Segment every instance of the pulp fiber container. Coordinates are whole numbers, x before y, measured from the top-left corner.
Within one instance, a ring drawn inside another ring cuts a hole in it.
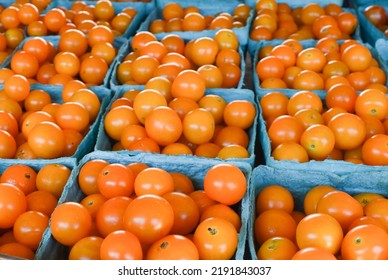
[[[129,157],[127,153],[117,152],[107,152],[97,151],[88,154],[80,161],[71,177],[71,187],[65,190],[59,202],[62,203],[71,201],[78,202],[82,200],[85,196],[79,187],[77,178],[80,170],[84,164],[93,159],[100,159],[105,160],[110,163],[116,163],[127,164],[139,162],[144,163],[151,167],[156,167],[161,168],[169,172],[179,172],[189,176],[195,186],[195,190],[203,190],[203,183],[205,175],[209,169],[220,162],[208,159],[180,158],[175,158],[167,156],[161,157],[144,153]],[[68,259],[69,248],[58,243],[53,236],[49,228],[45,232],[40,246],[37,253],[37,259],[47,260],[52,259]],[[246,230],[249,204],[247,204],[249,200],[248,197],[248,189],[242,201],[231,207],[240,215],[242,224],[238,238],[238,247],[235,254],[234,259],[244,259],[246,255],[245,249],[247,233]],[[247,185],[252,170],[250,165],[243,163],[233,163],[243,172],[247,180]]]
[[[257,252],[259,248],[254,235],[254,225],[256,217],[256,198],[261,190],[270,185],[281,185],[291,192],[294,198],[294,210],[303,211],[303,201],[307,192],[314,187],[320,185],[328,185],[333,187],[338,190],[348,192],[351,196],[361,193],[375,193],[388,197],[388,175],[387,171],[354,172],[346,175],[337,175],[333,173],[324,171],[280,169],[275,167],[260,166],[253,169],[250,184],[250,196],[251,202],[249,203],[250,209],[250,215],[248,225],[248,247],[251,255],[251,259],[257,260]]]
[[[66,157],[68,158],[53,159],[51,160],[36,160],[30,161],[32,160],[14,159],[0,160],[0,174],[2,174],[8,167],[20,164],[29,166],[37,172],[45,166],[49,164],[59,164],[65,166],[71,170],[70,177],[64,188],[63,193],[67,192],[67,189],[71,187],[70,179],[74,170],[76,166],[76,162],[75,158]],[[10,256],[4,256],[4,258],[11,259],[20,259]],[[38,248],[36,252],[35,260],[37,257],[40,253]],[[43,244],[43,236],[41,242]],[[0,255],[0,260],[2,257]]]
[[[388,40],[386,40],[382,38],[381,38],[376,41],[375,47],[378,54],[381,58],[381,60],[386,64],[384,65],[388,65]]]
[[[348,2],[349,6],[357,8],[360,7],[365,7],[371,5],[379,4],[380,5],[388,5],[388,1],[386,0],[381,0],[377,2],[378,1],[372,0],[348,0]]]
[[[89,129],[73,155],[69,157],[79,161],[83,156],[92,151],[95,144],[98,128],[103,112],[110,100],[110,90],[102,87],[98,87],[91,89],[98,97],[101,103],[100,110],[94,122],[91,124]],[[62,86],[54,86],[38,84],[31,85],[31,90],[43,90],[47,92],[51,97],[52,102],[61,104],[63,103],[62,96]],[[39,162],[43,159],[34,159],[29,161]],[[61,157],[62,159],[67,157]]]
[[[271,155],[272,149],[265,121],[262,114],[260,105],[259,104],[260,113],[258,117],[258,125],[257,140],[261,145],[265,165],[275,168],[287,170],[297,170],[301,172],[308,171],[320,171],[340,175],[344,175],[354,173],[370,171],[383,171],[388,170],[386,166],[377,166],[362,164],[358,164],[341,160],[326,159],[322,161],[312,160],[302,163],[286,160],[277,160]],[[276,90],[289,96],[290,90]]]
[[[198,8],[202,15],[214,15],[218,14],[222,12],[227,12],[231,14],[236,6],[241,3],[241,1],[235,0],[216,0],[211,2],[204,0],[198,0],[194,2],[187,0],[180,0],[176,1],[173,1],[179,4],[183,7],[194,6]],[[139,27],[139,31],[144,31],[149,30],[149,27],[153,20],[160,19],[162,18],[162,10],[165,5],[172,1],[166,0],[156,0],[155,5],[155,9],[149,13],[147,17]],[[206,36],[212,38],[217,31],[217,29],[213,30],[193,31],[185,31],[163,32],[155,34],[158,39],[162,38],[166,35],[171,33],[178,34],[181,38],[186,39],[192,39]],[[247,20],[246,25],[242,27],[237,27],[231,28],[237,36],[240,44],[244,52],[248,43],[249,29],[254,13],[251,9],[250,15]]]
[[[367,18],[364,13],[364,11],[367,6],[368,5],[362,5],[357,8],[357,15],[360,23],[361,29],[361,36],[363,40],[364,41],[368,43],[372,46],[375,46],[377,40],[381,38],[386,40],[388,39],[386,35],[379,29],[370,22]],[[380,5],[384,8],[387,13],[388,13],[388,2],[384,2],[386,3],[377,3]]]
[[[205,95],[214,94],[218,95],[224,99],[228,103],[234,100],[246,100],[251,102],[255,105],[256,109],[256,116],[253,125],[246,131],[249,137],[249,143],[247,149],[249,153],[249,158],[232,158],[225,161],[240,161],[245,162],[253,166],[255,162],[256,129],[257,125],[258,115],[259,111],[255,99],[254,94],[251,90],[245,89],[220,89],[218,90],[210,91],[206,91]],[[110,103],[107,107],[107,109],[102,117],[99,127],[98,132],[96,143],[94,150],[107,151],[111,151],[113,146],[115,142],[106,134],[104,126],[104,120],[111,107],[112,103],[123,95],[127,90],[127,88],[119,88],[116,92]],[[180,155],[175,157],[181,157],[194,160],[202,157],[190,155]],[[136,151],[123,151],[131,155],[136,155],[142,152]]]

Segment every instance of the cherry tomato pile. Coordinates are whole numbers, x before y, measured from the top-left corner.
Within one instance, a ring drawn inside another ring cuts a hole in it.
[[[111,147],[105,147],[112,150],[124,150],[142,152],[149,152],[173,155],[194,155],[202,157],[227,159],[232,158],[250,158],[252,154],[252,142],[254,138],[252,132],[252,127],[255,122],[257,109],[250,93],[243,90],[234,100],[225,99],[220,95],[214,93],[206,94],[198,92],[191,94],[188,90],[175,90],[185,83],[195,84],[198,80],[196,72],[189,70],[179,74],[172,84],[166,78],[160,77],[152,78],[145,86],[145,90],[132,90],[126,91],[118,98],[113,101],[103,119],[103,128],[107,137],[112,143]]]
[[[236,88],[241,86],[241,81],[243,78],[241,66],[244,65],[244,58],[241,52],[238,37],[231,29],[222,28],[216,31],[213,37],[204,36],[186,41],[176,34],[169,34],[158,40],[156,36],[148,31],[140,31],[133,36],[130,45],[128,52],[119,55],[117,67],[115,68],[117,82],[114,86],[121,85],[143,85],[152,78],[161,76],[173,81],[181,71],[192,70],[198,72],[205,81],[206,88]]]
[[[250,39],[254,41],[279,39],[283,40],[291,38],[296,40],[317,39],[328,37],[338,40],[349,39],[356,31],[358,27],[358,19],[355,13],[344,9],[336,3],[329,3],[325,6],[313,2],[301,7],[293,8],[287,3],[280,3],[269,0],[256,1],[255,7],[256,15],[252,22],[252,28],[250,34]]]
[[[1,174],[0,185],[0,214],[1,218],[0,227],[0,253],[26,259],[34,259],[36,251],[41,241],[44,232],[48,226],[51,215],[56,207],[70,176],[72,169],[63,163],[56,163],[40,164],[39,168],[34,168],[26,164],[16,163],[5,168]]]
[[[123,36],[129,28],[134,19],[137,15],[137,10],[133,7],[129,6],[125,7],[120,5],[120,11],[116,8],[116,4],[109,1],[97,1],[87,5],[85,3],[74,1],[76,2],[63,2],[62,6],[57,6],[50,9],[44,13],[42,20],[39,24],[35,21],[33,26],[27,26],[27,36],[36,36],[59,35],[69,29],[76,29],[85,34],[103,34],[102,31],[90,31],[97,26],[105,26],[103,33],[113,32],[114,36]]]
[[[18,8],[12,5],[7,7],[1,5],[0,10],[0,19],[1,23],[0,38],[0,64],[2,64],[12,52],[22,41],[25,37],[24,29],[34,22],[38,21],[41,12],[50,4],[51,0],[33,0],[29,2],[21,2]]]
[[[193,5],[184,8],[180,3],[172,2],[162,7],[161,14],[161,18],[154,19],[149,26],[149,31],[155,34],[163,32],[195,31],[212,30],[223,28],[231,29],[246,26],[248,18],[250,15],[251,7],[245,3],[241,3],[234,7],[232,12],[220,12],[217,14],[213,14],[205,13]]]
[[[311,90],[329,90],[332,85],[343,83],[350,84],[354,89],[359,91],[371,87],[377,87],[386,91],[386,73],[379,64],[378,60],[373,55],[371,49],[359,41],[352,39],[346,40],[341,43],[333,38],[324,38],[315,42],[311,45],[304,47],[302,43],[294,39],[288,39],[284,41],[279,45],[266,45],[259,49],[258,60],[255,66],[255,70],[260,83],[259,87],[264,88],[283,88]]]
[[[381,194],[368,192],[360,193],[353,195],[329,185],[322,185],[314,186],[306,192],[303,202],[303,209],[295,209],[293,196],[288,189],[280,185],[267,185],[256,195],[256,217],[254,223],[254,236],[257,247],[257,258],[264,260],[354,260],[388,260],[388,199]]]
[[[63,202],[52,213],[50,227],[52,236],[61,244],[69,247],[68,259],[231,259],[236,252],[239,243],[238,236],[242,222],[238,208],[247,190],[247,180],[241,168],[231,164],[216,164],[212,166],[208,164],[201,178],[203,189],[196,185],[198,173],[195,181],[188,175],[179,171],[168,171],[164,168],[135,161],[124,163],[92,157],[80,166],[77,182],[83,194],[81,202]]]
[[[267,130],[271,145],[271,155],[276,160],[294,160],[298,162],[306,162],[310,160],[321,161],[326,159],[339,160],[360,164],[384,166],[388,165],[386,154],[386,144],[388,140],[386,133],[388,124],[385,118],[388,108],[388,100],[385,94],[377,89],[366,89],[358,94],[351,86],[337,84],[328,90],[323,102],[318,95],[311,91],[303,90],[296,93],[288,98],[283,92],[273,91],[265,94],[260,101],[264,119],[267,125]],[[324,102],[327,107],[323,108]],[[277,107],[272,106],[276,103]]]
[[[63,91],[31,85],[29,81],[24,76],[17,74],[11,74],[4,84],[4,99],[0,101],[1,128],[0,133],[2,141],[0,157],[4,159],[16,158],[21,159],[49,159],[79,155],[78,149],[82,141],[89,138],[89,130],[94,123],[100,111],[101,103],[104,97],[109,95],[105,92],[98,95],[81,82],[70,83]],[[71,90],[73,94],[71,98],[63,95]],[[18,99],[23,95],[23,99]]]

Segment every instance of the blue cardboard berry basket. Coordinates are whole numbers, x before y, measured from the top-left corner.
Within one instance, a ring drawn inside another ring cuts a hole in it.
[[[255,105],[257,112],[256,117],[253,124],[247,131],[250,140],[247,149],[249,153],[249,158],[231,158],[224,161],[240,161],[245,162],[253,166],[255,163],[256,129],[257,125],[258,109],[253,92],[247,89],[231,89],[227,90],[223,89],[219,89],[221,90],[207,91],[204,95],[213,94],[218,95],[223,98],[226,102],[230,102],[234,100],[247,100],[251,102]],[[126,92],[127,88],[121,88],[116,91],[115,96],[111,99],[111,103],[107,107],[107,109],[103,115],[99,127],[97,137],[96,144],[94,148],[95,151],[111,151],[114,144],[114,142],[106,133],[104,127],[104,120],[106,115],[111,107],[112,103],[118,98],[122,97],[125,92]],[[190,159],[200,158],[202,157],[190,155],[180,155],[175,157],[182,157]],[[132,155],[136,155],[142,152],[136,151],[122,151]],[[156,153],[155,156],[159,156]]]
[[[272,156],[271,141],[270,141],[265,121],[262,114],[260,104],[258,105],[260,112],[258,118],[258,125],[257,140],[260,144],[263,153],[264,165],[274,168],[285,170],[296,170],[301,172],[306,171],[320,171],[340,175],[363,172],[375,172],[388,170],[386,166],[375,166],[363,164],[358,164],[342,160],[326,159],[322,161],[312,160],[302,163],[286,160],[277,160]],[[283,93],[289,97],[293,94],[290,90],[284,90],[280,89],[275,91]],[[316,91],[312,91],[318,94]],[[320,98],[324,101],[324,98]]]
[[[37,172],[45,166],[51,164],[57,164],[65,166],[71,170],[70,176],[64,188],[63,193],[68,191],[66,190],[71,187],[70,180],[72,174],[75,169],[77,164],[75,158],[67,157],[63,158],[48,160],[34,160],[14,159],[0,160],[0,174],[2,174],[8,167],[21,164],[21,165],[25,165],[30,167]],[[39,254],[39,247],[35,253],[35,260]],[[4,256],[8,259],[13,259],[13,256]],[[42,237],[41,245],[44,242]],[[19,257],[15,259],[20,259]]]
[[[348,192],[351,196],[361,193],[376,193],[387,197],[388,193],[388,182],[386,179],[388,175],[387,171],[381,171],[355,172],[345,175],[339,175],[323,170],[319,171],[304,170],[280,169],[275,167],[263,166],[259,166],[253,169],[250,182],[250,197],[251,201],[249,205],[251,207],[249,212],[250,214],[248,225],[248,246],[252,260],[257,260],[257,252],[259,248],[254,236],[254,224],[256,216],[256,198],[261,190],[270,185],[281,185],[291,192],[294,198],[295,210],[304,211],[303,206],[303,201],[306,194],[311,188],[320,185],[326,185],[331,186],[338,190]]]
[[[69,187],[65,189],[58,203],[62,203],[71,201],[76,202],[80,201],[85,197],[78,185],[78,176],[80,169],[87,162],[94,159],[100,159],[105,160],[110,163],[116,163],[127,164],[139,162],[146,164],[151,167],[156,167],[161,168],[169,172],[179,172],[189,176],[193,183],[196,190],[203,189],[203,182],[206,172],[213,166],[220,163],[219,161],[207,159],[194,159],[165,157],[161,157],[144,153],[129,157],[127,153],[117,152],[111,152],[98,151],[87,154],[79,163],[70,178]],[[69,248],[58,243],[52,235],[49,226],[43,236],[42,241],[36,253],[36,259],[43,260],[47,260],[68,259]],[[248,255],[245,249],[247,233],[246,231],[248,219],[247,205],[249,192],[248,189],[242,201],[232,206],[241,217],[242,225],[238,236],[239,240],[234,259],[241,260]],[[243,172],[246,177],[248,185],[250,175],[252,170],[250,165],[243,163],[233,163]]]
[[[100,100],[100,110],[97,117],[94,121],[90,126],[89,131],[85,135],[75,152],[71,157],[79,161],[83,156],[92,151],[95,144],[96,138],[98,131],[98,127],[103,113],[106,107],[110,100],[110,90],[102,87],[97,88],[92,88],[93,92],[97,95]],[[51,86],[39,84],[34,84],[31,86],[31,90],[36,89],[40,89],[45,91],[49,93],[51,97],[53,102],[63,104],[62,95],[63,86]],[[41,159],[33,160],[34,161],[38,161]]]
[[[388,37],[383,33],[384,32],[372,24],[372,22],[368,20],[364,13],[364,11],[367,6],[362,5],[364,6],[359,6],[357,9],[357,14],[361,27],[361,36],[363,40],[363,41],[368,43],[372,46],[375,46],[377,40],[379,39],[383,39],[388,40]],[[388,14],[388,2],[380,4],[385,10]]]

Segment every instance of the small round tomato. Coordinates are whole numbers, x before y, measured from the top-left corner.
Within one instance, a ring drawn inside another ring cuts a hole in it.
[[[369,224],[365,225],[358,226],[350,230],[344,237],[341,248],[341,254],[344,260],[388,260],[388,234],[383,229],[376,225]]]
[[[22,244],[25,245],[33,250],[37,249],[41,241],[44,232],[47,227],[49,222],[49,218],[45,215],[39,212],[35,211],[28,211],[23,213],[17,218],[13,227],[14,236],[17,241]]]
[[[366,135],[366,128],[364,123],[362,119],[358,116],[354,114],[348,113],[340,113],[332,118],[327,125],[333,132],[335,137],[335,147],[340,149],[347,150],[353,149],[357,147],[363,143],[365,139]]]
[[[140,196],[146,194],[152,194],[161,196],[174,190],[174,182],[172,176],[168,172],[161,168],[155,167],[148,167],[140,172],[136,177],[134,183],[134,190],[137,196]]]
[[[174,222],[174,212],[172,207],[167,200],[159,196],[147,194],[135,198],[128,206],[124,212],[123,219],[124,229],[133,233],[138,237],[141,243],[147,244],[151,244],[157,240],[167,235],[170,231]]]
[[[261,190],[258,194],[256,198],[256,213],[258,214],[263,212],[266,210],[275,208],[284,210],[289,213],[293,212],[294,206],[294,199],[290,191],[286,188],[280,185],[268,185]]]
[[[193,241],[186,237],[181,235],[168,235],[153,243],[147,252],[146,259],[149,260],[199,260],[199,255],[198,250]]]
[[[388,99],[386,95],[381,91],[377,89],[366,89],[359,94],[356,100],[355,105],[355,113],[361,117],[369,116],[373,116],[382,121],[386,115],[388,111]]]
[[[124,165],[119,163],[112,163],[102,168],[97,178],[97,185],[100,192],[103,195],[108,199],[113,197],[120,196],[129,196],[133,193],[134,189],[134,182],[135,178],[131,170]]]
[[[1,183],[8,183],[13,185],[17,187],[21,190],[27,195],[33,191],[37,190],[36,183],[37,172],[31,167],[27,165],[23,164],[17,164],[10,166],[4,170],[1,176]]]
[[[208,218],[200,223],[196,229],[194,233],[193,239],[194,243],[198,249],[199,254],[199,258],[203,260],[227,260],[232,258],[237,248],[238,240],[238,234],[235,228],[232,223],[221,218]]]
[[[227,125],[232,126],[236,126],[240,127],[244,129],[248,129],[253,124],[256,113],[256,109],[254,105],[250,102],[246,100],[235,100],[230,102],[225,106],[224,111],[224,120]]]
[[[301,249],[309,247],[319,247],[325,249],[335,255],[341,248],[341,243],[343,239],[343,233],[342,228],[339,222],[333,217],[328,214],[322,213],[315,213],[306,216],[301,220],[297,226],[296,231],[296,241],[299,248]]]
[[[98,175],[103,168],[109,164],[107,161],[99,159],[95,159],[87,162],[82,166],[79,172],[78,179],[78,183],[80,188],[85,195],[88,195],[99,192],[97,184],[97,181]]]
[[[268,129],[268,135],[270,139],[272,148],[276,147],[280,144],[286,142],[299,142],[301,136],[304,130],[303,123],[299,119],[294,116],[286,115],[282,115],[275,118],[272,122]]]
[[[106,237],[110,233],[117,230],[124,230],[123,222],[122,218],[125,210],[129,204],[132,200],[131,198],[124,196],[118,196],[109,199],[103,203],[96,213],[96,219],[95,217],[96,226],[98,231],[102,237]]]
[[[224,164],[218,164],[210,168],[206,173],[204,180],[204,189],[206,193],[210,198],[219,202],[227,205],[231,205],[235,204],[241,200],[244,196],[246,192],[247,186],[247,182],[244,174],[237,166],[230,164],[222,163]]]
[[[287,238],[283,237],[273,237],[268,239],[262,244],[257,252],[257,258],[260,260],[290,260],[295,254],[299,250],[295,243]]]
[[[364,206],[364,212],[366,216],[373,217],[378,219],[383,222],[387,231],[388,231],[388,199],[384,198],[379,198],[369,202],[368,204]]]
[[[337,258],[330,252],[320,247],[306,247],[297,251],[291,259],[294,260],[336,260]]]
[[[34,126],[34,127],[30,132],[27,140],[30,147],[34,154],[38,157],[46,159],[56,158],[61,156],[65,149],[65,136],[63,131],[56,123],[44,121]]]
[[[103,238],[95,236],[88,236],[86,237],[81,239],[71,247],[68,259],[71,260],[100,260],[100,249],[103,239]]]
[[[213,116],[210,112],[202,108],[198,108],[193,110],[186,114],[182,122],[183,126],[183,135],[191,142],[195,144],[202,144],[208,142],[212,139],[214,135],[215,125],[215,121]]]
[[[316,124],[309,127],[302,133],[300,141],[301,145],[305,148],[308,154],[310,159],[318,160],[322,160],[326,158],[330,154],[334,148],[335,144],[335,138],[334,134],[331,129],[326,126],[322,124]]]
[[[295,242],[295,233],[297,225],[294,219],[291,214],[283,210],[274,208],[266,210],[257,216],[254,222],[254,234],[256,242],[260,245],[264,243],[268,239],[274,237],[284,237],[289,239]]]
[[[343,230],[346,233],[350,224],[352,223],[352,221],[363,216],[364,214],[363,208],[357,200],[347,193],[343,191],[335,190],[336,191],[331,191],[324,195],[318,202],[316,209],[318,213],[325,213],[330,215],[336,219],[340,223]]]
[[[87,236],[91,230],[92,226],[92,219],[88,209],[79,203],[71,202],[66,202],[56,207],[51,216],[50,229],[54,238],[60,243],[67,246],[71,246],[81,239]]]
[[[161,107],[154,108],[149,114],[145,120],[144,125],[148,136],[153,139],[157,143],[164,146],[176,142],[180,137],[182,133],[182,122],[177,112],[170,108],[166,106],[159,106]]]
[[[361,152],[362,154],[362,158],[365,164],[370,165],[381,165],[383,166],[388,165],[388,135],[382,134],[376,134],[367,139],[362,146]]]
[[[224,205],[226,204],[216,203],[218,204],[208,206],[201,214],[200,218],[200,222],[208,218],[216,218],[214,217],[222,218],[231,222],[235,227],[238,233],[240,230],[242,223],[240,215],[230,206]]]
[[[102,260],[141,260],[143,257],[143,253],[141,245],[136,235],[129,231],[119,230],[111,233],[105,237],[101,244],[100,251],[100,256]]]
[[[26,211],[27,207],[27,202],[25,194],[21,190],[15,186],[11,184],[7,183],[0,183],[0,216],[2,217],[0,220],[0,229],[3,228],[3,229],[10,228],[13,226],[18,216]]]
[[[170,232],[172,234],[178,234],[183,235],[191,233],[195,229],[198,224],[200,217],[199,209],[197,205],[191,197],[185,194],[177,192],[168,192],[161,197],[165,198],[169,202],[173,209],[174,213],[174,224]]]
[[[326,185],[319,185],[312,188],[308,191],[307,192],[303,201],[303,205],[304,211],[306,215],[312,214],[317,212],[317,205],[320,199],[326,194],[331,191],[334,191],[335,189],[334,187]]]

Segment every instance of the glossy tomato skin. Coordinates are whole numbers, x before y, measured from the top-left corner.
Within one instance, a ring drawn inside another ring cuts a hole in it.
[[[69,260],[99,260],[100,258],[100,249],[103,239],[102,237],[94,236],[90,236],[83,238],[73,245],[70,251],[69,256]]]
[[[131,170],[124,165],[119,163],[111,163],[104,167],[100,172],[97,178],[97,185],[100,192],[107,198],[112,198],[118,196],[129,196],[133,193],[134,189],[134,176]]]
[[[370,21],[376,26],[382,26],[386,24],[388,20],[388,16],[385,10],[382,6],[378,5],[368,5],[364,10],[364,14],[367,18]]]
[[[343,230],[346,233],[352,221],[363,216],[364,214],[363,208],[359,202],[354,198],[350,195],[343,191],[335,190],[329,192],[322,197],[318,202],[316,208],[318,213],[325,213],[330,215],[336,219],[340,223]]]
[[[172,207],[167,200],[159,196],[150,194],[146,194],[135,198],[128,206],[124,212],[123,219],[124,229],[133,233],[137,236],[142,244],[146,244],[148,245],[165,236],[170,232],[174,222],[174,213]]]
[[[333,132],[326,126],[322,124],[316,124],[309,127],[302,133],[300,142],[304,147],[307,151],[310,159],[318,160],[322,160],[326,158],[330,154],[334,148],[335,144],[335,137]]]
[[[246,192],[247,184],[245,176],[243,172],[237,167],[231,164],[218,164],[209,169],[205,176],[204,181],[204,189],[207,194],[210,198],[219,202],[227,205],[231,205],[235,204],[241,200],[244,196]]]
[[[9,228],[13,226],[16,220],[19,215],[26,211],[27,207],[27,201],[24,193],[19,189],[15,186],[8,183],[0,183],[0,215],[2,218],[0,221],[0,229],[4,229]]]
[[[273,237],[268,239],[262,244],[257,252],[257,258],[261,260],[290,260],[295,254],[299,250],[295,243],[287,238],[283,237]]]
[[[136,235],[128,231],[119,230],[113,232],[109,234],[104,239],[101,244],[100,251],[100,256],[102,260],[141,260],[143,257],[143,253],[141,245]]]
[[[324,213],[314,213],[309,215],[308,215],[301,220],[297,226],[296,231],[296,239],[298,247],[301,249],[308,247],[320,247],[325,249],[335,255],[340,250],[343,237],[343,232],[340,223],[336,219],[329,215]]]
[[[47,227],[49,222],[49,218],[45,215],[39,212],[35,211],[28,211],[23,213],[19,216],[15,222],[13,229],[14,235],[16,240],[20,243],[32,249],[33,251],[37,249],[41,241],[44,232]]]
[[[34,154],[38,157],[47,159],[60,157],[65,149],[65,136],[62,129],[56,124],[52,122],[47,122],[45,121],[34,126],[34,128],[30,132],[28,138],[28,143],[32,150]]]
[[[341,254],[344,260],[388,260],[388,234],[383,229],[376,225],[369,224],[365,225],[357,226],[349,231],[344,237],[341,248]]]
[[[198,260],[199,258],[198,250],[193,241],[186,237],[181,235],[170,234],[153,243],[147,252],[146,259],[149,260]]]
[[[362,157],[365,164],[370,165],[381,165],[383,166],[388,165],[388,136],[384,134],[376,134],[371,137],[365,141],[362,147]]]
[[[231,259],[235,252],[237,248],[238,240],[238,234],[235,228],[232,223],[221,218],[208,218],[199,224],[197,228],[194,233],[193,239],[194,243],[198,249],[199,253],[199,258],[205,260],[226,260]]]
[[[106,237],[110,233],[117,230],[123,230],[124,227],[122,219],[124,211],[132,200],[131,198],[124,196],[117,196],[107,200],[99,209],[96,214],[96,221],[95,219],[97,229],[102,237]]]
[[[54,238],[63,245],[70,246],[74,245],[76,242],[85,237],[89,234],[92,227],[92,219],[90,214],[87,208],[79,203],[73,202],[67,202],[58,206],[54,211],[51,216],[50,229]]]
[[[347,150],[353,149],[359,146],[364,142],[366,135],[366,130],[365,125],[362,119],[355,114],[347,113],[340,113],[332,118],[327,125],[333,132],[335,136],[335,147],[340,149]]]

